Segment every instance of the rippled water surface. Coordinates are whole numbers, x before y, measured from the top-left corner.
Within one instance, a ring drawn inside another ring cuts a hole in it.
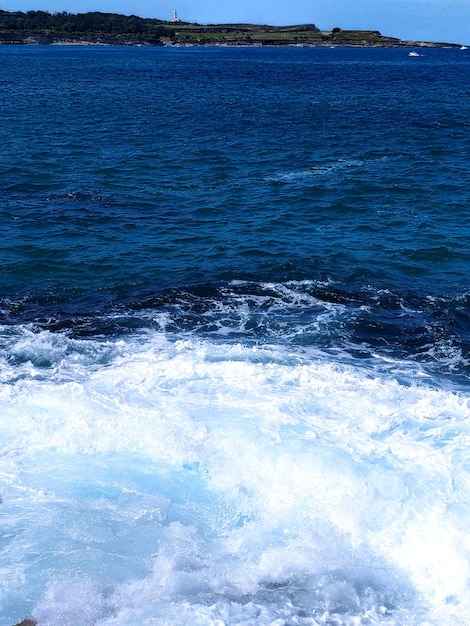
[[[157,48],[4,46],[0,48],[0,482],[0,626],[9,626],[29,616],[41,626],[262,625],[333,625],[460,626],[468,621],[470,565],[470,412],[469,375],[470,55],[457,49],[429,49],[412,58],[400,49]]]

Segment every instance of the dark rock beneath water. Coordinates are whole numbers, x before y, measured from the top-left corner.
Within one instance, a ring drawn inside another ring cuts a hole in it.
[[[37,626],[37,622],[35,620],[29,619],[25,619],[14,626]]]

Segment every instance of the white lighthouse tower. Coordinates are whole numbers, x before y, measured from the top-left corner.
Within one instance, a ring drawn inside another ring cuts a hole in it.
[[[174,10],[173,15],[173,23],[176,23],[180,21],[178,17],[177,12],[178,11]]]

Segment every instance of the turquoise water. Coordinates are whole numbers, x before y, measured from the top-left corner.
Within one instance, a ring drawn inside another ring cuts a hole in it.
[[[0,625],[9,626],[29,616],[43,625],[341,625],[458,626],[467,622],[470,557],[469,355],[470,57],[466,51],[430,49],[411,59],[407,50],[51,47],[4,46],[0,48],[0,213],[2,229],[0,288]]]

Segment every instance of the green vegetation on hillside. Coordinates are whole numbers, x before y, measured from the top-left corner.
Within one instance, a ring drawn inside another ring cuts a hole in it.
[[[145,19],[133,15],[129,16],[110,13],[93,12],[80,14],[73,14],[65,12],[51,14],[43,11],[13,12],[0,11],[0,40],[5,43],[12,40],[18,41],[32,39],[39,37],[44,43],[65,40],[75,40],[79,41],[89,39],[99,41],[109,39],[110,43],[115,38],[120,39],[124,37],[130,43],[138,43],[159,44],[163,38],[171,39],[174,35],[174,29],[167,29],[164,21],[153,19]]]
[[[96,43],[136,45],[272,45],[327,46],[332,45],[355,46],[407,46],[416,42],[403,42],[398,39],[384,36],[378,31],[343,30],[335,27],[332,31],[322,31],[312,24],[279,27],[263,25],[237,24],[201,25],[178,21],[174,22],[109,13],[95,12],[76,14],[61,12],[52,14],[44,11],[10,12],[0,10],[0,43],[63,43],[70,42],[83,43],[87,42]],[[444,45],[444,44],[423,44],[419,45]]]

